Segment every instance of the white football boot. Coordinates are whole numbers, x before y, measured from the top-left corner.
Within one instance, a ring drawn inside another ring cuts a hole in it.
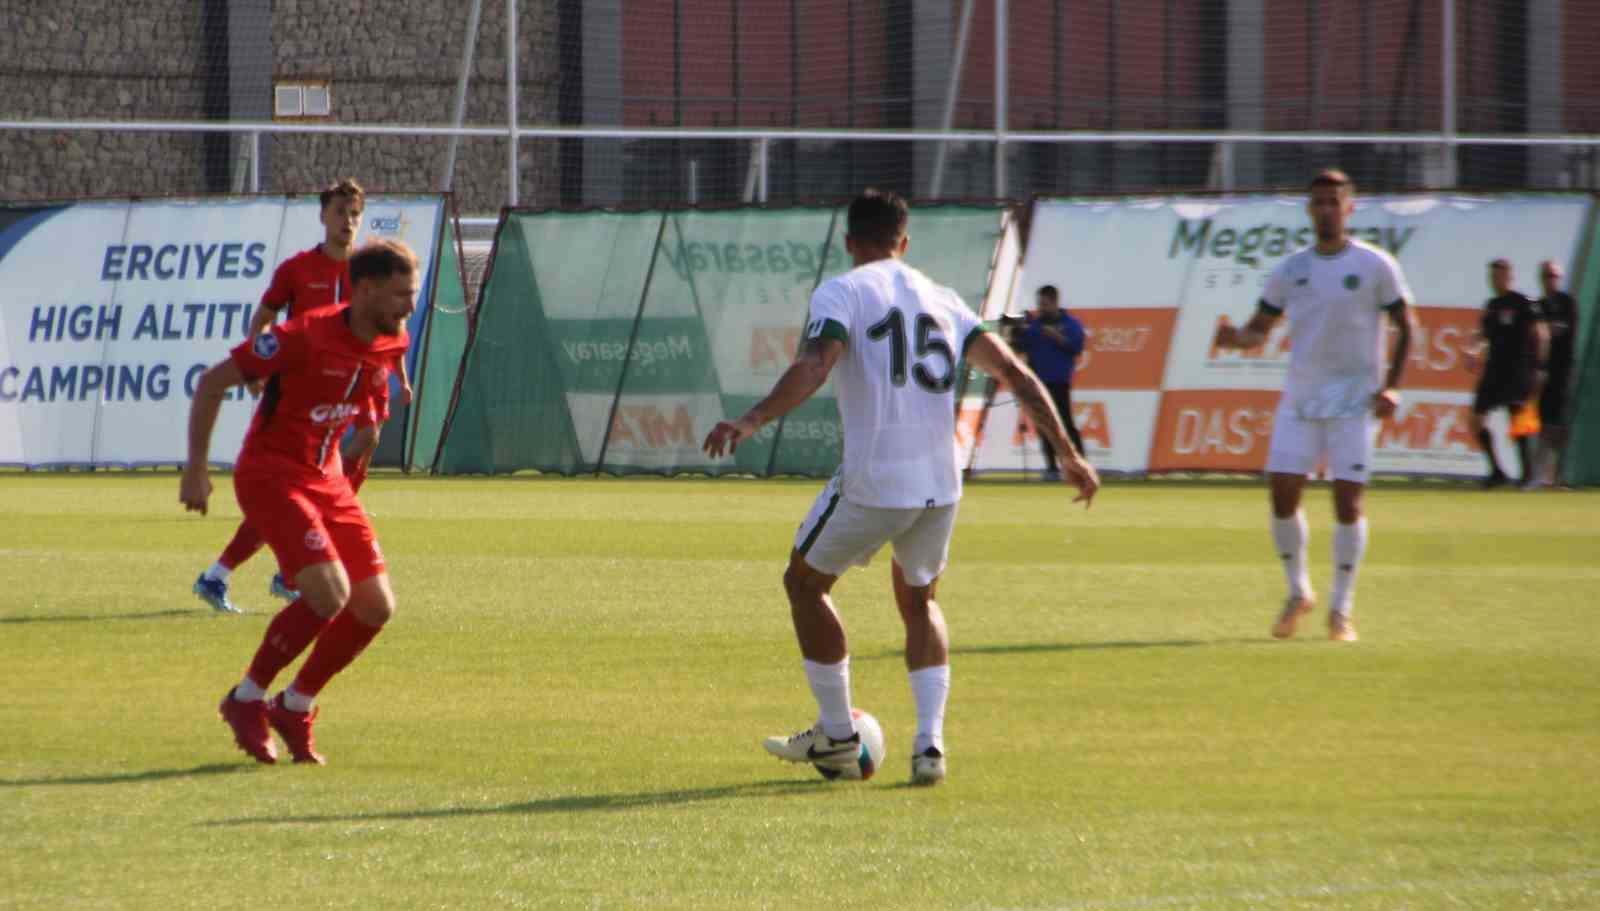
[[[938,783],[946,778],[946,767],[944,754],[937,746],[929,746],[920,753],[913,755],[911,759],[911,784],[916,785],[932,785]]]
[[[762,743],[767,752],[785,761],[837,768],[849,768],[856,764],[861,752],[861,740],[858,732],[853,732],[849,738],[838,740],[829,737],[823,730],[820,723],[786,738],[778,736],[768,737]]]

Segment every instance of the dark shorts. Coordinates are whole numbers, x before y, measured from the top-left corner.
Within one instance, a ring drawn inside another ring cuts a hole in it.
[[[1565,426],[1570,423],[1570,413],[1571,401],[1569,376],[1561,375],[1552,375],[1545,385],[1539,401],[1540,419],[1542,426]]]
[[[1479,415],[1499,408],[1517,409],[1531,398],[1532,384],[1529,378],[1517,374],[1487,373],[1481,379],[1476,390],[1472,410]]]

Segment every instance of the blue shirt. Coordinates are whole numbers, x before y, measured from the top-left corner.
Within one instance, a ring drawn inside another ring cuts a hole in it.
[[[1032,368],[1042,381],[1051,384],[1070,383],[1074,372],[1076,358],[1082,353],[1084,342],[1084,332],[1081,322],[1063,310],[1059,314],[1059,321],[1053,324],[1044,324],[1037,315],[1028,321],[1022,333],[1022,343]],[[1065,336],[1065,342],[1059,342],[1044,333],[1043,328],[1047,325],[1052,325]]]

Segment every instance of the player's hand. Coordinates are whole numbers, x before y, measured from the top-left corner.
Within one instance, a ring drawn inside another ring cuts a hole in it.
[[[1464,356],[1464,366],[1467,372],[1471,374],[1478,374],[1480,366],[1480,358],[1479,353],[1475,350],[1469,349],[1463,352]]]
[[[1400,395],[1397,390],[1390,388],[1384,388],[1374,395],[1372,400],[1373,414],[1381,420],[1388,419],[1395,414],[1400,402]]]
[[[407,405],[411,404],[413,397],[413,389],[409,382],[403,382],[400,389],[400,396],[402,404]]]
[[[261,378],[246,380],[245,388],[253,398],[259,398],[264,388],[265,380]]]
[[[1230,323],[1225,322],[1218,326],[1213,342],[1213,347],[1225,349],[1230,349],[1238,347],[1238,329]]]
[[[739,443],[752,436],[759,430],[760,425],[747,415],[731,422],[727,421],[719,422],[708,435],[703,445],[703,451],[713,458],[721,458],[725,453],[730,455],[735,452]]]
[[[184,471],[180,483],[180,500],[184,505],[186,511],[196,511],[203,515],[207,515],[209,498],[212,492],[212,485],[210,481],[207,467],[203,464],[187,466]]]
[[[1080,456],[1076,455],[1068,459],[1061,460],[1060,468],[1063,482],[1075,486],[1078,492],[1072,503],[1084,502],[1086,509],[1092,506],[1092,501],[1100,486],[1100,481],[1096,470]]]

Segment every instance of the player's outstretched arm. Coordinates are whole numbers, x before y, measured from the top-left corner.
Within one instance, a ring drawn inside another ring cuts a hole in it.
[[[739,443],[753,435],[766,423],[792,411],[822,387],[845,348],[845,343],[838,338],[807,338],[803,343],[798,357],[778,380],[769,395],[736,420],[719,422],[704,441],[703,450],[714,459],[735,451]]]
[[[246,378],[235,361],[229,358],[214,365],[203,373],[198,381],[191,406],[188,434],[188,458],[180,484],[180,500],[188,511],[199,511],[203,516],[207,513],[209,497],[212,491],[208,470],[209,448],[214,427],[226,392],[229,388],[244,383]]]
[[[965,354],[969,361],[1006,384],[1011,389],[1035,428],[1046,435],[1058,456],[1063,479],[1077,487],[1078,495],[1073,501],[1090,505],[1100,485],[1097,473],[1073,444],[1047,390],[1035,374],[1021,362],[1012,349],[991,333],[983,332],[975,338]]]
[[[1215,347],[1223,349],[1245,349],[1254,348],[1264,343],[1268,335],[1282,315],[1259,309],[1243,327],[1237,327],[1226,323],[1218,327],[1213,343]]]

